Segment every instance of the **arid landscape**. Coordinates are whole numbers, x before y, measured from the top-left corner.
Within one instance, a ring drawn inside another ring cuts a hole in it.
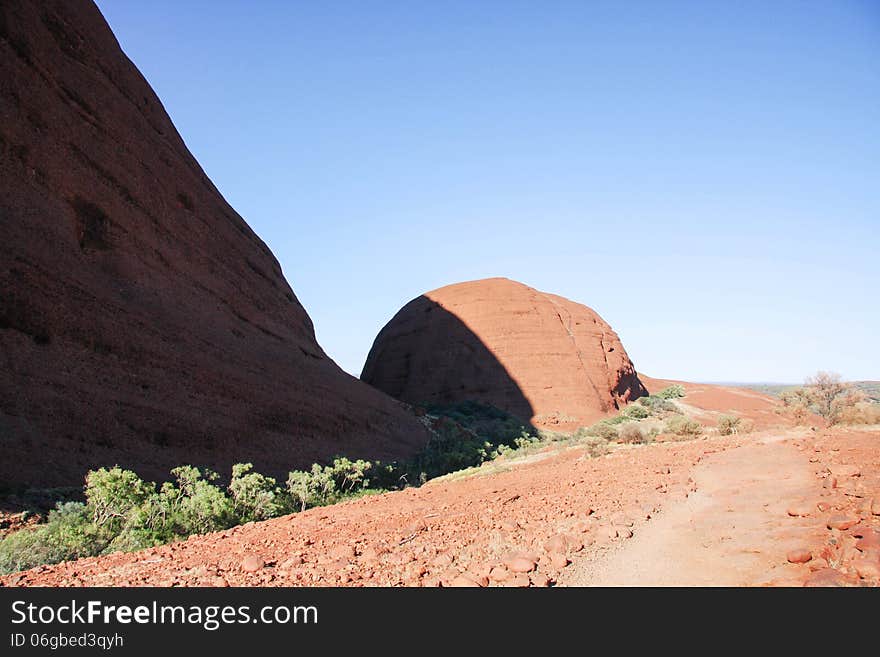
[[[685,586],[879,586],[880,582],[880,405],[877,382],[849,383],[822,371],[801,385],[721,385],[656,378],[639,372],[616,331],[626,329],[578,301],[501,276],[448,283],[400,304],[373,342],[359,379],[343,371],[319,345],[311,318],[293,291],[272,251],[226,201],[191,154],[153,90],[122,49],[93,2],[7,0],[0,5],[0,317],[0,585],[67,587],[405,586],[412,587]]]

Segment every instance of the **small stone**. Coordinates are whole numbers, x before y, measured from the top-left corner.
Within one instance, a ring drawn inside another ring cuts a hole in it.
[[[568,542],[565,536],[558,534],[551,537],[544,545],[544,549],[549,553],[558,553],[563,554],[568,551]]]
[[[866,552],[871,550],[880,549],[880,533],[873,530],[862,532],[863,534],[855,544],[856,549],[862,552]]]
[[[836,514],[831,516],[827,522],[827,527],[830,529],[846,530],[859,523],[859,519],[855,517],[841,514]]]
[[[491,581],[496,582],[503,582],[509,579],[511,575],[509,571],[505,567],[501,566],[495,566],[490,572],[488,577]]]
[[[353,545],[338,545],[329,551],[329,556],[336,561],[344,560],[346,561],[354,557],[356,553]]]
[[[619,538],[627,539],[633,537],[633,532],[631,529],[624,527],[617,527],[617,533]]]
[[[452,555],[448,553],[441,553],[436,556],[431,563],[434,567],[438,568],[444,568],[449,566],[453,563],[454,559]]]
[[[811,561],[812,557],[810,550],[803,548],[799,548],[789,551],[787,554],[787,561],[791,563],[801,564]]]
[[[830,568],[826,568],[814,572],[805,580],[804,587],[843,587],[848,585],[847,579],[840,571]]]
[[[872,559],[864,557],[852,560],[852,565],[860,578],[870,580],[875,580],[880,579],[880,562],[876,559]]]
[[[813,506],[807,503],[799,503],[791,506],[787,509],[787,515],[794,517],[806,517],[810,516],[813,510]]]
[[[862,476],[860,470],[857,466],[840,464],[841,465],[833,465],[828,467],[832,475],[839,478],[856,477]]]
[[[481,585],[471,577],[467,575],[459,575],[452,579],[449,585],[451,587],[480,587]]]
[[[618,529],[610,525],[603,525],[597,530],[596,534],[600,539],[611,540],[616,538],[618,534]]]
[[[571,563],[569,559],[563,554],[559,553],[550,553],[550,563],[552,567],[556,569],[560,569],[564,568]]]
[[[523,573],[517,573],[505,582],[505,586],[512,587],[529,587],[531,583],[529,576]]]
[[[515,573],[525,573],[533,571],[536,566],[536,561],[524,556],[513,555],[504,559],[504,565],[511,571]]]
[[[880,497],[875,496],[872,501],[870,508],[872,515],[880,515]]]
[[[256,572],[264,567],[264,560],[259,555],[249,554],[241,561],[241,569],[246,572]]]
[[[289,558],[283,562],[280,566],[281,569],[288,570],[297,566],[303,565],[304,561],[302,557],[297,555]]]
[[[548,576],[543,574],[534,573],[530,575],[530,582],[532,586],[537,587],[549,587],[552,581]]]

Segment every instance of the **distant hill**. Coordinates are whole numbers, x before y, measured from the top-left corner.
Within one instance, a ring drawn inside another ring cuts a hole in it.
[[[754,383],[728,383],[727,386],[741,387],[751,389],[775,397],[779,397],[785,391],[800,387],[801,384]],[[870,398],[874,401],[880,403],[880,381],[853,381],[848,383],[861,390]]]

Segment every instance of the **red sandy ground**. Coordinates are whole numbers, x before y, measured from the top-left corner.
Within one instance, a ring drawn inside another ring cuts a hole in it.
[[[590,457],[583,446],[545,452],[512,462],[496,462],[469,476],[436,480],[424,486],[317,509],[135,553],[122,553],[44,567],[4,577],[0,585],[97,586],[278,586],[641,585],[875,585],[880,584],[880,429],[792,427],[773,411],[776,403],[756,393],[689,385],[684,404],[712,415],[735,401],[740,414],[758,423],[774,419],[777,427],[743,435],[620,447],[607,456]]]

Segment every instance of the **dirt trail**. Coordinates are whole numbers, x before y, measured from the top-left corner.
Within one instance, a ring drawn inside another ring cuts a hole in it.
[[[786,510],[806,499],[819,497],[822,490],[807,453],[770,436],[735,449],[710,455],[695,468],[692,474],[697,490],[686,499],[668,507],[631,540],[614,549],[575,563],[565,574],[560,583],[567,585],[698,586],[703,585],[726,586],[753,585],[788,576],[791,566],[785,560],[786,551],[816,542],[818,530],[815,522],[790,517]]]

